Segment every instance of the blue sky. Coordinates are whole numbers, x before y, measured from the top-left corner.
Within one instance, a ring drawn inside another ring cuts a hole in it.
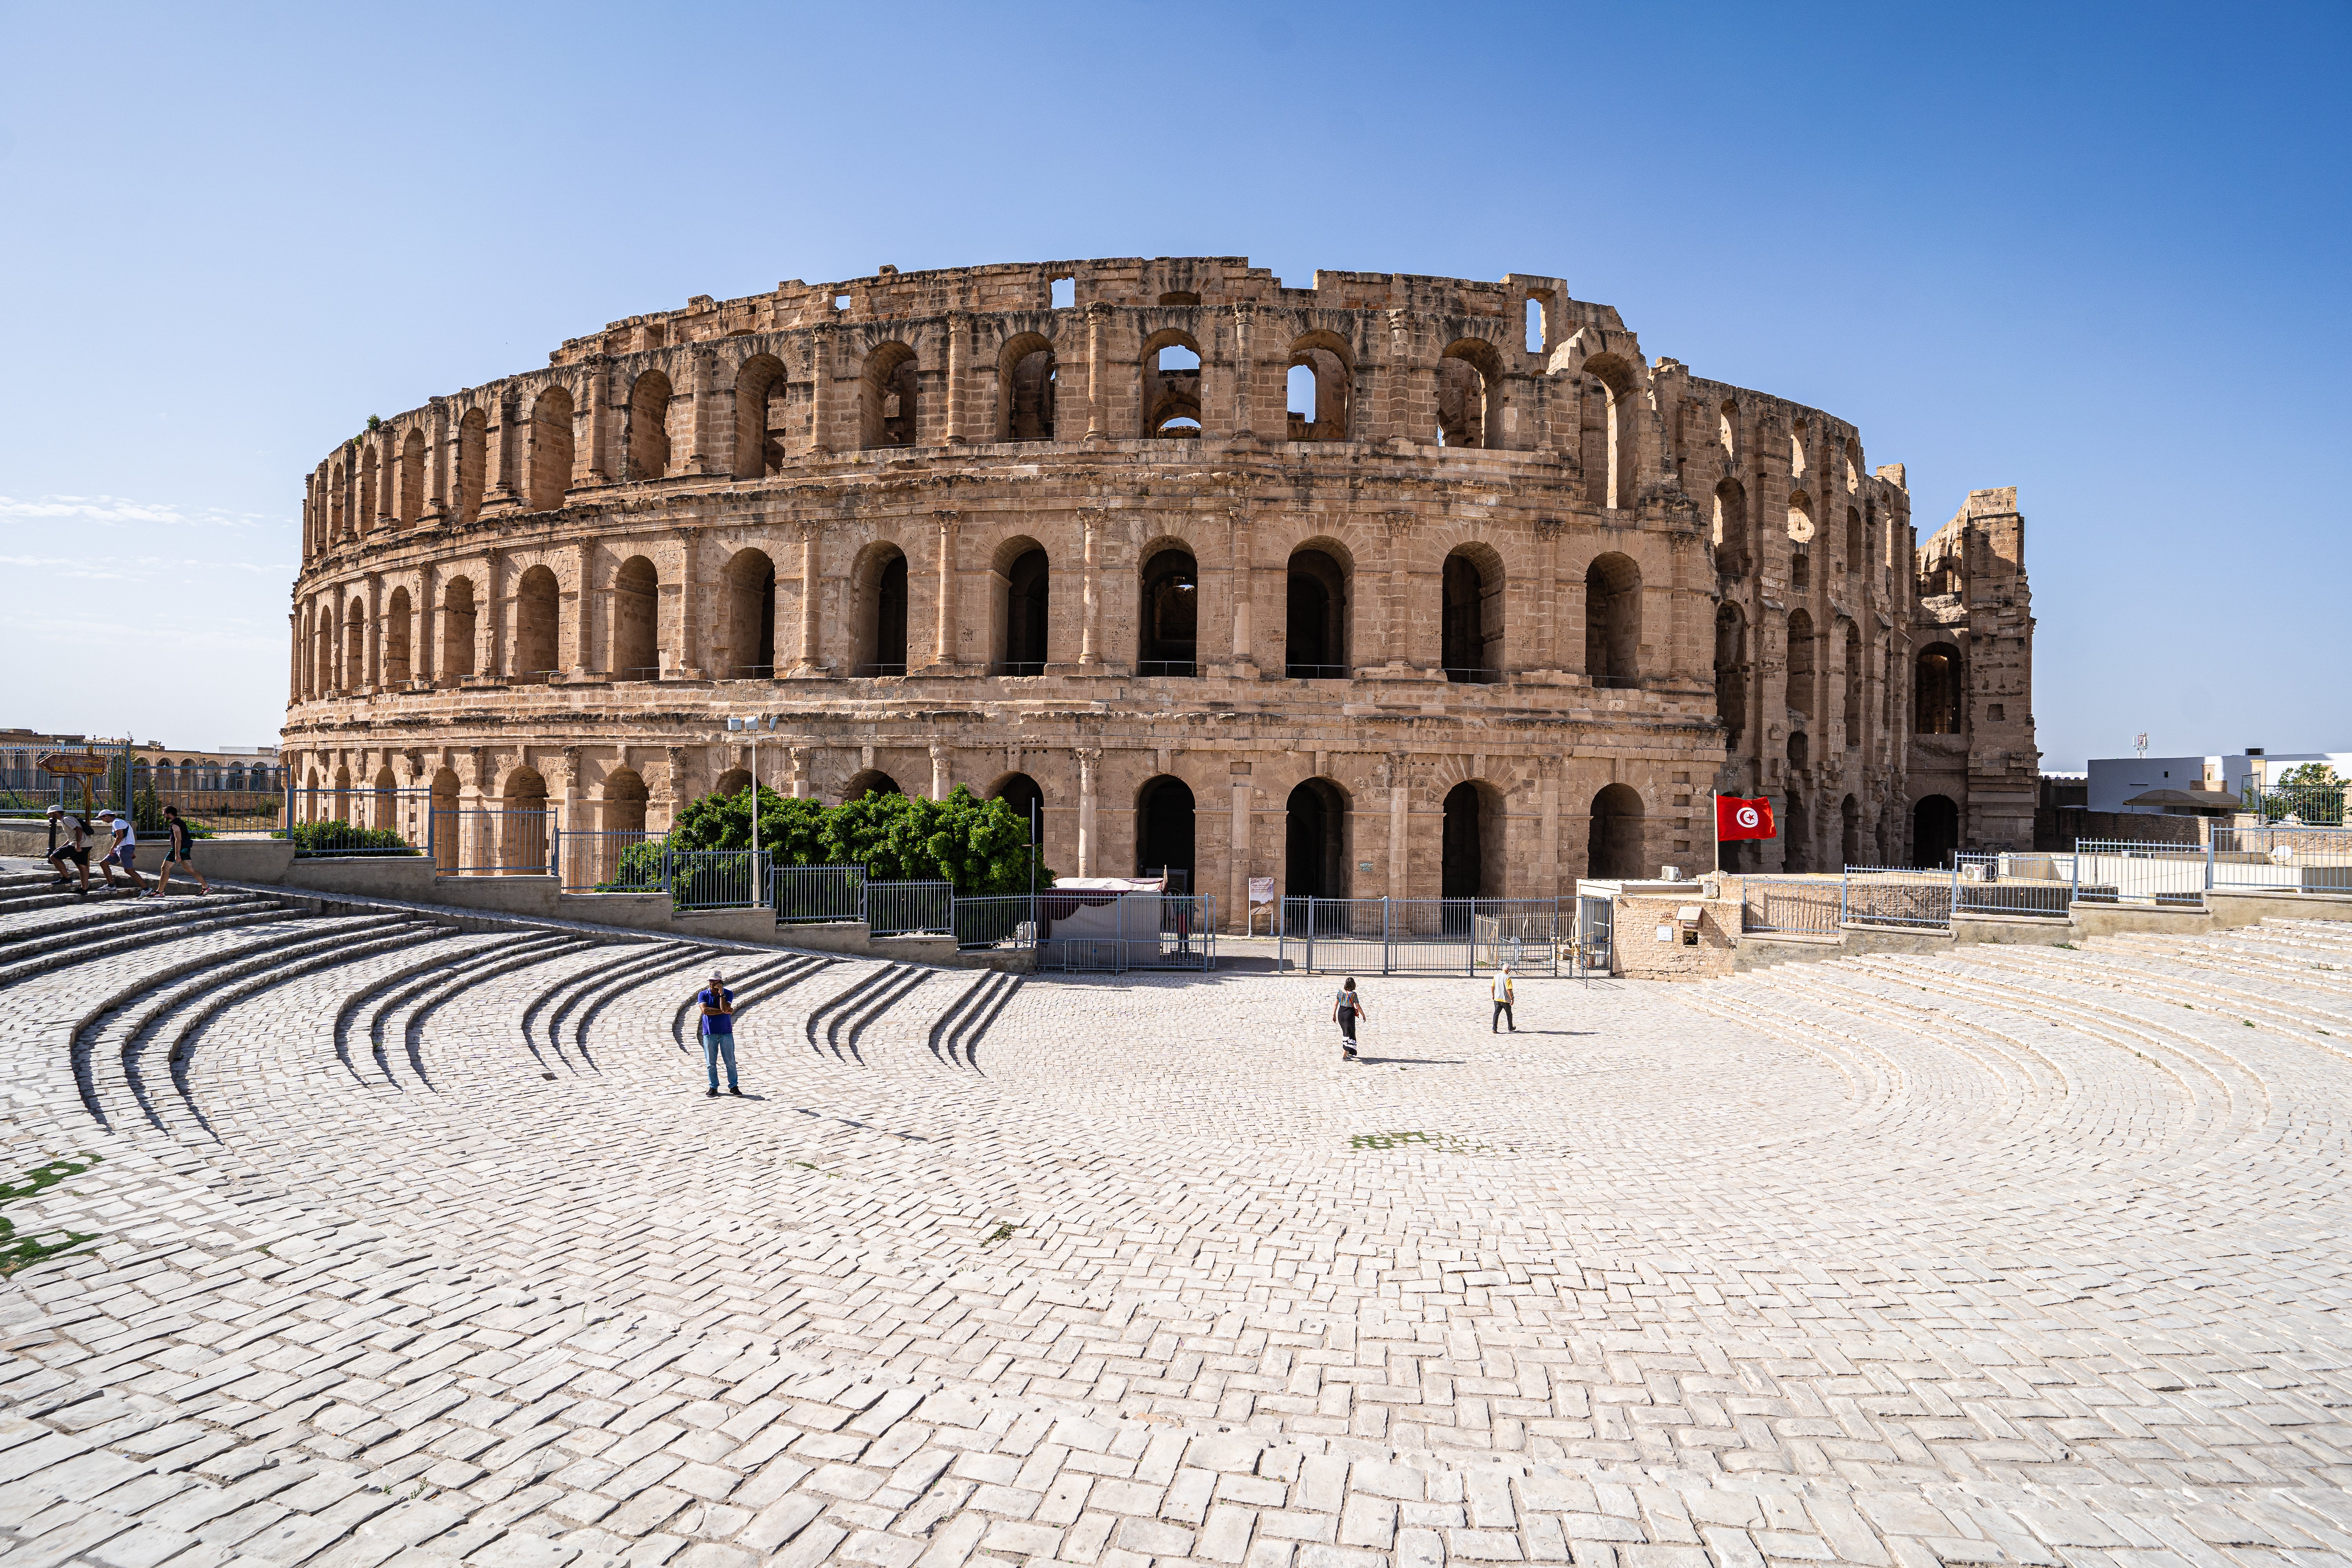
[[[2346,647],[2347,149],[2352,10],[2341,5],[2248,8],[1101,5],[1079,6],[0,6],[0,181],[8,373],[0,376],[0,552],[12,612],[0,622],[1,724],[122,731],[190,747],[268,741],[280,719],[301,474],[366,417],[540,363],[560,341],[630,313],[873,270],[1076,256],[1242,253],[1299,285],[1317,268],[1552,276],[1621,309],[1648,352],[1855,420],[1871,462],[1906,462],[1923,538],[1976,486],[2020,485],[2039,618],[2036,707],[2047,766],[2124,753],[2139,730],[2160,752],[2352,748]]]

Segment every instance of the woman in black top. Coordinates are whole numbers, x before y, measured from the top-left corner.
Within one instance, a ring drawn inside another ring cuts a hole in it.
[[[1342,1033],[1342,1060],[1359,1060],[1356,1042],[1356,1025],[1364,1011],[1355,981],[1351,975],[1345,980],[1343,986],[1335,998],[1333,1016]]]
[[[172,872],[176,866],[196,879],[203,894],[208,896],[210,892],[208,882],[197,868],[193,857],[193,833],[182,818],[176,806],[165,806],[164,810],[166,837],[166,853],[162,872],[154,888],[145,896],[162,896],[167,888]]]

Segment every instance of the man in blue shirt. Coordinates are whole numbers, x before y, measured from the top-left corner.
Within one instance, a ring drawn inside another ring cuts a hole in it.
[[[721,973],[714,970],[708,987],[697,994],[700,1013],[700,1031],[709,1073],[708,1098],[719,1095],[718,1066],[722,1055],[726,1063],[730,1094],[740,1096],[732,1029],[732,997]]]

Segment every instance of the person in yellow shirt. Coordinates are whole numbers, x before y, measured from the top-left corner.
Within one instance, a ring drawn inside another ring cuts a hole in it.
[[[1498,967],[1492,980],[1491,994],[1494,1010],[1490,1018],[1490,1032],[1500,1032],[1501,1026],[1507,1024],[1509,1032],[1517,1032],[1513,1008],[1515,998],[1512,978],[1507,963]]]

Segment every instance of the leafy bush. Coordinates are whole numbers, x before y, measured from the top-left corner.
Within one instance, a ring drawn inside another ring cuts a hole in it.
[[[877,880],[945,879],[962,896],[1026,893],[1032,886],[1028,823],[1002,800],[981,800],[961,785],[943,800],[893,795],[869,795],[836,807],[824,807],[814,800],[785,797],[763,786],[758,791],[760,846],[777,865],[857,864]],[[730,796],[705,796],[684,808],[669,838],[677,849],[749,849],[751,846],[751,790]],[[1050,886],[1054,873],[1039,862],[1034,885]]]
[[[290,831],[276,830],[270,837],[280,839],[291,838],[298,854],[320,855],[395,852],[412,855],[421,854],[396,830],[370,828],[355,826],[339,818],[297,824]]]

